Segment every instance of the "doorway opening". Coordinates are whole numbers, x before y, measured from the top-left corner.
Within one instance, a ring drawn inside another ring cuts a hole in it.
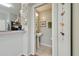
[[[39,56],[51,56],[52,54],[52,4],[48,4],[50,3],[46,4],[43,4],[35,8],[35,29],[36,39],[35,37],[36,41],[35,39],[36,43],[35,41],[36,48],[35,46],[36,49],[35,54]]]

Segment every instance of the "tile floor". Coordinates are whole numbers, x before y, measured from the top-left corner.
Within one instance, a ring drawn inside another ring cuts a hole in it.
[[[36,55],[41,56],[51,56],[52,54],[52,48],[50,47],[45,46],[41,45],[40,48],[37,49]]]

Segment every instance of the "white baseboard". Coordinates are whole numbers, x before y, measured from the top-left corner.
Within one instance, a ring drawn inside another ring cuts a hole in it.
[[[48,47],[52,47],[52,46],[44,43],[40,43],[40,44]]]

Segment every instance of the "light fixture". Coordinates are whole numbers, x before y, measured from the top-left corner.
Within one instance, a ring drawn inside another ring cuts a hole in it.
[[[6,7],[12,7],[12,5],[8,3],[2,3],[1,5],[5,6]]]
[[[38,13],[36,11],[35,15],[38,16]]]

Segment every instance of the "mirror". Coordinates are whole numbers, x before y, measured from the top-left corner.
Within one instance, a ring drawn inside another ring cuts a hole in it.
[[[21,10],[22,12],[21,7],[22,9],[21,5],[23,4],[19,3],[6,3],[8,4],[4,3],[6,4],[0,4],[0,31],[9,31],[20,30],[24,29],[22,28],[21,19]]]

